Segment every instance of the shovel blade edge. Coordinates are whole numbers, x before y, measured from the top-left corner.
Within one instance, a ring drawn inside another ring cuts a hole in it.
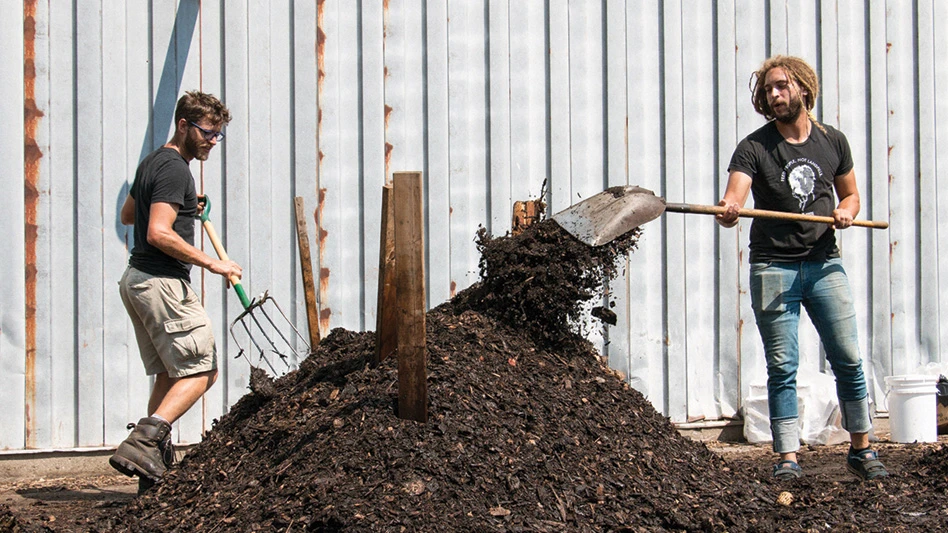
[[[616,238],[660,216],[665,211],[665,199],[656,196],[652,191],[636,186],[619,186],[609,188],[604,191],[575,204],[553,215],[552,219],[573,236],[590,246],[599,246],[610,242]]]

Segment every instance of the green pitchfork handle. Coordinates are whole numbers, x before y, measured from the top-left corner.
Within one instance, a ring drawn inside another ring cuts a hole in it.
[[[203,226],[219,258],[223,261],[229,261],[229,258],[223,246],[213,225],[209,219],[209,213],[211,209],[211,202],[208,196],[203,196],[205,206],[200,216]],[[229,276],[229,280],[238,296],[244,309],[248,309],[251,305],[251,302],[244,290],[239,279],[235,276]]]

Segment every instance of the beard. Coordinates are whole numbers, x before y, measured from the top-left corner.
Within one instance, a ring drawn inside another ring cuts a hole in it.
[[[201,161],[207,160],[210,151],[213,146],[212,144],[206,141],[196,139],[190,135],[185,138],[185,143],[184,147],[187,152],[193,155],[194,159]]]
[[[771,109],[775,119],[783,123],[789,124],[795,122],[798,118],[803,109],[803,103],[802,98],[798,95],[793,95],[786,104],[779,111]]]

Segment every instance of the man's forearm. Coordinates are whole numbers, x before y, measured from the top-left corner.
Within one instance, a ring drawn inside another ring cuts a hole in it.
[[[168,255],[178,260],[198,266],[202,268],[209,269],[214,260],[208,254],[184,241],[176,232],[159,232],[153,235],[149,235],[148,239],[149,243]]]
[[[841,200],[838,205],[836,209],[844,209],[851,213],[851,214],[854,219],[858,214],[860,210],[861,206],[860,199],[858,194],[851,194]]]

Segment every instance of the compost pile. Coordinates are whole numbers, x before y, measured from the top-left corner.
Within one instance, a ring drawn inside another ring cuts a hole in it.
[[[894,506],[902,506],[906,484],[891,483],[896,492],[886,495],[881,484],[859,485],[857,505],[847,504],[852,484],[827,483],[806,477],[791,489],[805,491],[791,508],[774,503],[780,489],[752,466],[737,468],[697,442],[685,438],[642,396],[606,367],[594,349],[577,331],[581,305],[600,296],[597,288],[636,243],[637,231],[596,250],[581,245],[552,222],[541,222],[519,236],[495,238],[480,232],[482,281],[426,315],[429,422],[423,424],[397,418],[397,362],[392,357],[373,368],[374,334],[334,329],[296,370],[274,381],[255,372],[251,389],[155,488],[124,506],[59,522],[55,530],[96,531],[538,531],[637,531],[795,531],[847,524],[881,530],[879,518]],[[923,465],[937,481],[944,454]],[[944,482],[930,487],[929,495],[944,492]]]
[[[638,393],[605,367],[593,347],[576,331],[581,304],[599,296],[604,279],[615,275],[618,263],[637,242],[637,230],[604,247],[589,248],[547,220],[517,236],[495,238],[482,231],[477,240],[481,253],[481,282],[427,314],[429,422],[422,424],[397,418],[397,364],[392,357],[373,369],[374,334],[334,329],[297,370],[245,396],[156,488],[94,525],[98,530],[167,531],[251,530],[378,531],[635,531],[639,528],[682,530],[739,530],[749,525],[725,500],[753,507],[760,501],[751,482],[736,483],[724,462],[700,444],[686,439]]]
[[[582,304],[602,298],[607,281],[615,278],[619,271],[619,260],[634,249],[640,235],[640,229],[636,228],[601,246],[591,247],[572,237],[555,222],[547,220],[514,237],[493,238],[483,228],[478,231],[476,242],[480,253],[480,282],[454,298],[454,307],[474,309],[506,323],[517,324],[542,347],[573,345],[590,325],[584,320]],[[593,314],[614,325],[614,313],[606,307],[596,306]]]

